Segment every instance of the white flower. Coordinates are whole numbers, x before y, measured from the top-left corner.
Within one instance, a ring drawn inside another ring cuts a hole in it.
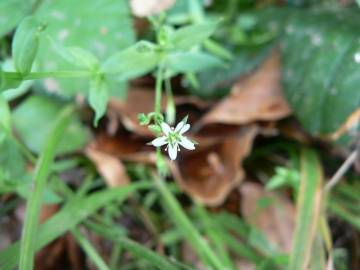
[[[185,119],[177,124],[176,128],[170,127],[167,123],[163,122],[161,124],[161,128],[164,136],[154,139],[151,143],[154,147],[159,147],[167,144],[166,150],[168,151],[169,156],[171,160],[175,160],[177,156],[177,152],[180,151],[179,145],[189,150],[194,150],[196,145],[186,137],[182,135],[190,129],[190,124],[187,124]]]

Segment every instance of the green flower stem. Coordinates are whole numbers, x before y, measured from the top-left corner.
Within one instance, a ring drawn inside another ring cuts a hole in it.
[[[9,78],[23,80],[32,80],[48,78],[70,78],[85,77],[89,77],[92,73],[88,71],[55,71],[53,72],[33,72],[26,75],[16,72],[4,72],[4,76]]]
[[[70,117],[74,111],[74,107],[66,107],[60,114],[54,124],[43,151],[40,156],[37,163],[33,183],[33,189],[27,204],[24,224],[21,241],[19,268],[21,270],[33,270],[34,258],[36,247],[37,239],[39,214],[43,197],[43,194],[51,167],[55,154],[56,147],[60,141],[65,130],[70,120]]]
[[[174,100],[172,90],[170,78],[167,78],[165,81],[165,85],[167,101],[166,116],[167,123],[174,124],[176,116],[176,112]]]
[[[155,112],[156,114],[160,114],[161,112],[161,99],[162,89],[163,73],[163,69],[161,64],[160,64],[157,71],[156,80],[155,98]]]

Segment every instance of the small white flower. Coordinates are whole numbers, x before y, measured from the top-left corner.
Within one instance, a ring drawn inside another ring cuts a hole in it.
[[[179,146],[180,145],[186,149],[190,150],[194,150],[196,145],[186,137],[182,135],[190,129],[190,124],[187,124],[185,119],[177,124],[175,129],[171,127],[165,122],[161,123],[161,128],[164,136],[155,139],[150,143],[156,147],[160,147],[167,144],[166,150],[168,151],[169,156],[171,160],[175,160],[177,156],[177,152],[181,150]]]

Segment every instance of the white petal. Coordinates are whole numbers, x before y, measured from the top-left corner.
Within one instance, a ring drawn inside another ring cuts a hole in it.
[[[179,132],[182,128],[184,125],[184,121],[183,123],[182,121],[178,123],[175,129],[175,132]]]
[[[175,160],[177,156],[177,144],[174,145],[174,146],[170,144],[168,146],[168,153],[171,160]]]
[[[161,125],[162,130],[165,135],[168,135],[171,130],[170,126],[166,123],[164,122],[162,122]]]
[[[189,130],[190,128],[190,124],[187,124],[183,126],[180,131],[180,134],[182,134]]]
[[[180,145],[189,150],[194,150],[195,148],[194,142],[193,144],[189,139],[185,138],[187,137],[182,137],[179,143]]]
[[[151,144],[156,147],[159,147],[165,145],[167,142],[167,137],[163,136],[158,138],[157,138],[152,141]]]

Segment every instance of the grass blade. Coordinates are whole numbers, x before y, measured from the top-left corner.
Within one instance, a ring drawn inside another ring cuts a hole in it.
[[[132,184],[125,187],[109,189],[104,191],[98,192],[85,198],[76,197],[67,203],[63,208],[63,209],[45,223],[40,226],[39,233],[35,247],[35,251],[40,249],[60,236],[94,213],[102,207],[114,200],[120,202],[127,198],[128,195],[136,191],[137,189],[150,187],[150,183],[143,183]],[[0,270],[12,270],[18,264],[20,245],[18,241],[0,253]]]
[[[195,213],[196,213],[203,224],[204,225],[204,229],[210,240],[211,240],[215,247],[217,252],[221,258],[223,262],[226,269],[236,269],[236,268],[231,259],[229,255],[229,253],[225,246],[225,244],[222,237],[222,232],[221,227],[218,227],[218,223],[212,219],[209,215],[209,214],[205,208],[199,205],[195,207]]]
[[[290,257],[289,270],[303,270],[307,269],[310,258],[312,252],[312,248],[318,226],[321,208],[322,198],[322,192],[323,174],[321,165],[317,155],[312,149],[303,149],[301,155],[301,180],[297,204],[297,211],[295,233],[293,241],[293,246]]]
[[[56,148],[62,137],[62,135],[69,122],[71,115],[74,111],[73,107],[67,107],[61,112],[54,125],[43,150],[37,163],[33,183],[34,189],[29,198],[27,205],[25,218],[21,242],[19,270],[32,270],[34,263],[35,247],[38,229],[38,224],[39,214],[43,196],[43,193],[54,157]]]
[[[182,233],[184,237],[188,240],[192,247],[198,254],[200,258],[202,258],[204,263],[209,264],[215,269],[222,270],[224,269],[222,261],[218,257],[205,240],[198,232],[184,212],[182,208],[171,192],[170,192],[165,183],[160,177],[154,176],[155,182],[163,200],[163,205],[169,210],[168,213],[175,224]]]
[[[128,238],[123,235],[123,231],[117,225],[113,227],[104,226],[103,224],[97,224],[90,222],[86,222],[85,225],[87,227],[103,237],[119,245],[122,250],[126,250],[133,254],[133,256],[140,260],[144,259],[151,265],[159,269],[174,270],[178,270],[179,268],[175,266],[175,262],[171,262],[165,257],[158,254],[150,249],[145,247],[138,243]]]
[[[81,233],[77,228],[73,228],[71,231],[73,236],[80,245],[87,255],[88,258],[90,258],[99,270],[110,270],[110,269],[106,264],[102,258],[87,238],[81,234]]]

